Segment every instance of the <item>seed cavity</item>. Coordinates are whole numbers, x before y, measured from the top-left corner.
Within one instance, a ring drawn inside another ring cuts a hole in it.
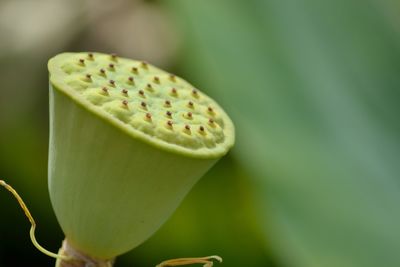
[[[85,81],[90,82],[92,82],[92,78],[91,80],[92,76],[91,74],[86,74],[85,77]]]
[[[174,74],[170,74],[169,77],[170,81],[175,82],[176,82],[176,76]]]
[[[102,93],[105,95],[109,95],[109,92],[107,87],[103,87],[102,89]]]
[[[168,120],[166,124],[168,128],[172,129],[173,127],[173,122],[170,120]]]
[[[206,133],[205,130],[206,129],[202,126],[200,126],[199,129],[199,133],[203,135]]]
[[[111,55],[110,53],[111,59],[111,60],[116,61],[117,61],[117,54],[116,53],[112,53]]]
[[[187,125],[184,126],[184,130],[183,131],[187,134],[191,134],[191,129],[190,125],[185,124]]]
[[[138,74],[138,68],[136,67],[132,67],[131,71],[133,72],[131,73]]]
[[[143,69],[148,69],[148,65],[147,62],[143,61],[142,61],[140,65]]]
[[[148,83],[145,88],[145,89],[149,91],[153,91],[153,89],[152,85]]]
[[[153,81],[154,83],[159,84],[160,84],[160,78],[158,76],[154,76]]]
[[[150,113],[146,113],[145,118],[147,121],[151,121],[152,119],[152,115]]]
[[[176,97],[178,94],[177,93],[177,89],[176,88],[172,88],[170,92],[171,95]]]

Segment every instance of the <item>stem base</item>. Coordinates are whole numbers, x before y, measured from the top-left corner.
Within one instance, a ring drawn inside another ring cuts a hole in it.
[[[63,259],[59,258],[56,262],[56,267],[112,267],[115,259],[109,260],[105,260],[95,259],[79,251],[73,247],[69,243],[66,238],[62,244],[62,246],[57,254],[68,258],[68,260]]]

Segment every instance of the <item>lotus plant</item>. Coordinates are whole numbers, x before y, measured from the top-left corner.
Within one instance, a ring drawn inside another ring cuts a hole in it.
[[[167,220],[193,186],[234,144],[234,125],[221,107],[212,99],[183,79],[160,69],[148,63],[101,53],[63,53],[51,58],[48,64],[50,85],[50,135],[48,173],[50,198],[57,218],[66,237],[58,254],[56,267],[79,266],[112,266],[115,258],[143,243]],[[158,266],[171,266],[202,262],[206,266],[212,266],[212,259],[221,260],[216,256],[201,258],[189,258],[166,261]]]

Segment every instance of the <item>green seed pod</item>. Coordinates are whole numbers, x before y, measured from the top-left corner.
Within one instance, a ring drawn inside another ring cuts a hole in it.
[[[60,224],[70,245],[76,249],[98,259],[111,259],[134,248],[150,237],[165,221],[177,207],[183,198],[204,173],[234,145],[234,127],[230,119],[217,103],[184,80],[146,63],[99,53],[63,53],[52,58],[48,65],[50,76],[50,136],[49,159],[49,186],[51,201]]]

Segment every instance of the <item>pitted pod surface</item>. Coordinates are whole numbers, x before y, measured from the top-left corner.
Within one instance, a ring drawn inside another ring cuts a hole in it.
[[[226,153],[233,144],[234,140],[234,128],[230,119],[216,102],[183,79],[153,66],[149,63],[119,57],[113,54],[89,53],[65,53],[52,58],[49,63],[50,83],[57,89],[63,92],[85,107],[99,115],[115,123],[136,138],[140,138],[155,145],[194,156],[206,157],[211,156],[220,156]]]

